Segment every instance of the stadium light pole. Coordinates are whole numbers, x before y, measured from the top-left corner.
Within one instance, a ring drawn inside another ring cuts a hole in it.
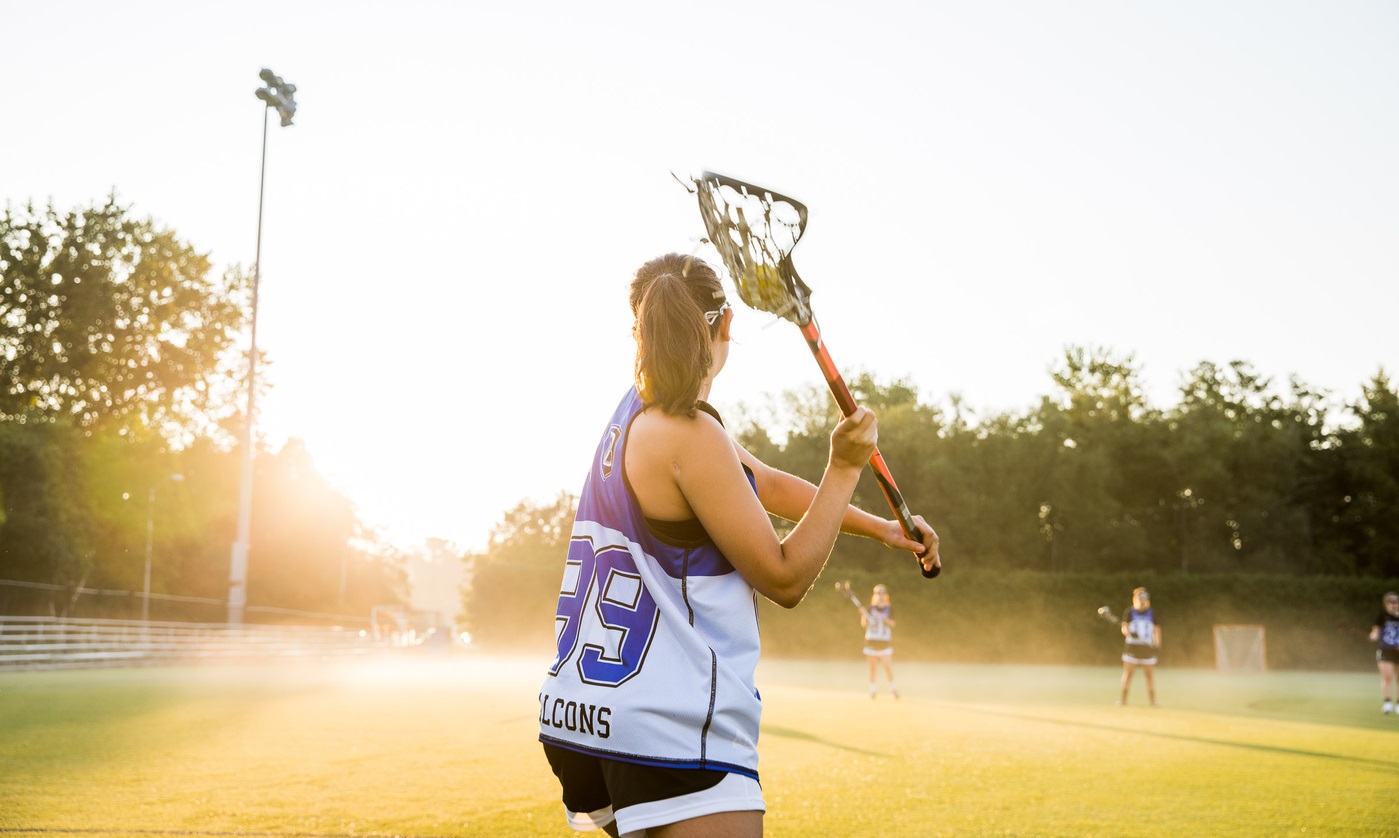
[[[251,317],[249,363],[247,387],[247,411],[244,427],[237,535],[231,554],[227,621],[231,624],[242,624],[246,603],[246,578],[250,535],[254,456],[253,456],[256,392],[257,345],[256,338],[260,274],[260,258],[269,110],[276,108],[283,127],[290,126],[297,106],[294,97],[296,86],[285,82],[269,69],[263,68],[258,75],[267,85],[256,90],[255,95],[265,104],[259,192],[258,220],[251,304]]]
[[[144,578],[142,612],[142,623],[149,622],[149,608],[151,581],[153,545],[154,519],[154,507],[156,488],[153,484],[148,490],[148,510],[147,533],[144,568]],[[173,481],[183,481],[183,474],[169,474],[169,479]]]

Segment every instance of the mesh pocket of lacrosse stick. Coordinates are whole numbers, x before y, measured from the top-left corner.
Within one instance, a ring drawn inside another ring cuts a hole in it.
[[[735,285],[741,300],[752,308],[779,316],[802,327],[811,321],[810,290],[800,279],[792,265],[790,254],[803,233],[807,222],[807,207],[794,199],[717,174],[705,171],[693,181],[709,241],[718,252]]]

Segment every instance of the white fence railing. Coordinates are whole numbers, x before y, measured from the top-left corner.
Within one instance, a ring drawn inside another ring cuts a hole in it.
[[[147,622],[127,620],[0,616],[0,670],[88,668],[247,658],[284,658],[362,655],[388,645],[368,631],[341,627],[281,626],[256,626],[215,623]]]

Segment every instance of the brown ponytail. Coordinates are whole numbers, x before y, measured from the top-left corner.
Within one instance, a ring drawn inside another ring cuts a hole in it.
[[[718,318],[712,326],[706,322],[705,312],[717,310],[724,302],[722,284],[712,268],[699,259],[679,254],[669,254],[647,262],[637,271],[631,286],[631,305],[635,317],[634,336],[636,340],[635,381],[643,403],[659,407],[665,414],[693,416],[700,388],[713,363],[712,341],[720,326]]]

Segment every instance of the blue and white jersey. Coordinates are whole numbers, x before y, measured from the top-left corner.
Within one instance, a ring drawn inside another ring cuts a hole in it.
[[[1157,625],[1152,607],[1142,611],[1132,608],[1125,613],[1123,621],[1128,627],[1126,642],[1128,646],[1152,646],[1154,642],[1154,626]]]
[[[1374,624],[1379,630],[1377,641],[1378,647],[1382,649],[1394,649],[1399,648],[1399,617],[1391,615],[1382,610],[1377,617]]]
[[[880,607],[870,606],[866,608],[867,616],[865,634],[865,640],[887,641],[892,642],[892,626],[887,622],[892,616],[892,605],[885,605]]]
[[[644,407],[634,387],[620,403],[603,434],[581,494],[564,571],[556,615],[557,652],[539,693],[541,742],[617,760],[668,767],[722,770],[757,777],[757,746],[761,702],[753,681],[760,650],[755,592],[702,531],[692,539],[659,536],[649,528],[624,473],[625,448],[631,423]]]

